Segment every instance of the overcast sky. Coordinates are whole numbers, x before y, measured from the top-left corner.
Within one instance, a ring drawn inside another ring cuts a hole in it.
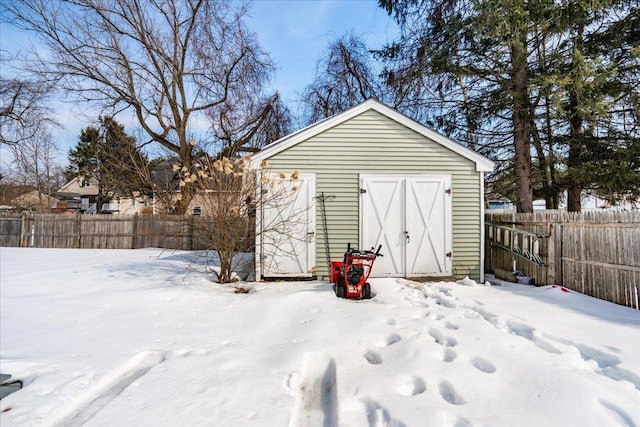
[[[256,34],[263,49],[269,53],[278,67],[273,86],[279,91],[294,114],[298,114],[297,97],[312,80],[318,59],[325,53],[328,44],[348,32],[363,38],[369,48],[377,48],[394,39],[397,34],[397,27],[384,10],[378,7],[377,0],[254,0],[247,24]],[[65,128],[55,131],[59,139],[64,159],[69,148],[75,145],[81,129],[88,126],[95,117],[84,117],[81,111],[60,105],[58,109],[59,120]],[[21,48],[26,48],[29,44],[28,35],[2,24],[0,31],[0,49],[14,54]],[[130,130],[127,118],[117,118]],[[3,74],[7,71],[0,64],[0,70]]]

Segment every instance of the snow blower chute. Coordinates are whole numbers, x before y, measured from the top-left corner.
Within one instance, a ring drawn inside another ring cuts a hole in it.
[[[371,289],[370,285],[367,281],[371,273],[374,262],[378,256],[383,256],[380,252],[382,246],[381,244],[375,252],[372,247],[371,250],[363,250],[353,249],[349,243],[342,262],[338,261],[331,261],[330,282],[334,284],[334,290],[337,296],[341,298],[358,299],[367,299],[371,298]]]

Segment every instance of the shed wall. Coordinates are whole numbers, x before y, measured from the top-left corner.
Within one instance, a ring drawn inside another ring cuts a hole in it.
[[[273,172],[290,172],[294,171],[316,173],[316,193],[332,197],[325,202],[330,249],[329,259],[340,260],[349,241],[356,247],[359,242],[359,176],[363,173],[372,174],[397,173],[406,174],[417,173],[450,174],[452,178],[453,273],[458,277],[469,276],[478,281],[480,274],[481,227],[480,173],[475,171],[475,163],[373,110],[369,110],[353,118],[277,154],[268,159],[269,167]],[[317,202],[316,261],[318,278],[328,278],[328,260],[325,245],[321,204]]]

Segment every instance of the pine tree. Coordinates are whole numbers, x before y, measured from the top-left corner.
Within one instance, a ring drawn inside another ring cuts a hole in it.
[[[111,117],[99,117],[99,127],[90,126],[82,130],[76,147],[70,150],[68,155],[69,166],[65,172],[65,177],[70,180],[77,177],[86,182],[93,178],[98,182],[97,208],[99,213],[107,196],[130,196],[136,194],[148,194],[151,187],[145,178],[148,174],[148,161],[145,155],[136,147],[136,139],[125,132],[124,127]]]
[[[640,92],[636,83],[640,77],[640,13],[637,8],[628,7],[626,1],[611,0],[598,2],[571,2],[563,9],[567,32],[563,45],[565,55],[558,55],[560,65],[555,68],[565,77],[557,93],[563,97],[563,111],[565,120],[569,125],[564,132],[559,132],[560,138],[566,145],[566,182],[569,211],[580,211],[582,190],[592,190],[615,203],[625,197],[633,194],[637,196],[640,185],[640,169],[636,160],[640,142],[640,123],[638,119]]]
[[[562,2],[510,0],[379,0],[379,4],[391,14],[401,27],[401,38],[377,54],[386,61],[385,77],[401,101],[400,107],[411,115],[497,160],[499,176],[508,179],[519,212],[531,211],[534,192],[543,195],[551,207],[557,206],[560,193],[565,189],[569,192],[570,210],[580,210],[580,193],[586,188],[626,195],[639,185],[640,176],[629,156],[638,144],[639,95],[638,90],[640,45],[638,8],[628,1],[616,0]],[[628,166],[624,171],[605,170],[615,164]],[[620,175],[616,180],[607,179],[612,173]],[[612,181],[619,183],[614,192]],[[599,155],[611,160],[606,162]]]
[[[514,178],[516,206],[519,212],[529,212],[533,210],[532,198],[531,143],[534,130],[532,113],[536,108],[531,91],[531,63],[538,39],[536,22],[544,17],[547,11],[545,2],[517,0],[427,1],[380,0],[380,5],[393,15],[402,28],[401,39],[378,54],[389,62],[386,72],[388,82],[402,98],[401,108],[409,110],[414,117],[426,116],[424,121],[465,142],[469,146],[511,165]]]

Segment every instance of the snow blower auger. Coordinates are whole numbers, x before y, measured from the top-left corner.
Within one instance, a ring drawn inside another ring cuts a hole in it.
[[[330,282],[334,284],[334,290],[337,296],[341,298],[356,299],[368,299],[372,298],[370,285],[367,281],[371,273],[374,262],[378,256],[383,256],[380,252],[382,245],[374,252],[373,247],[369,250],[363,250],[353,249],[349,243],[342,262],[338,261],[331,261]]]

